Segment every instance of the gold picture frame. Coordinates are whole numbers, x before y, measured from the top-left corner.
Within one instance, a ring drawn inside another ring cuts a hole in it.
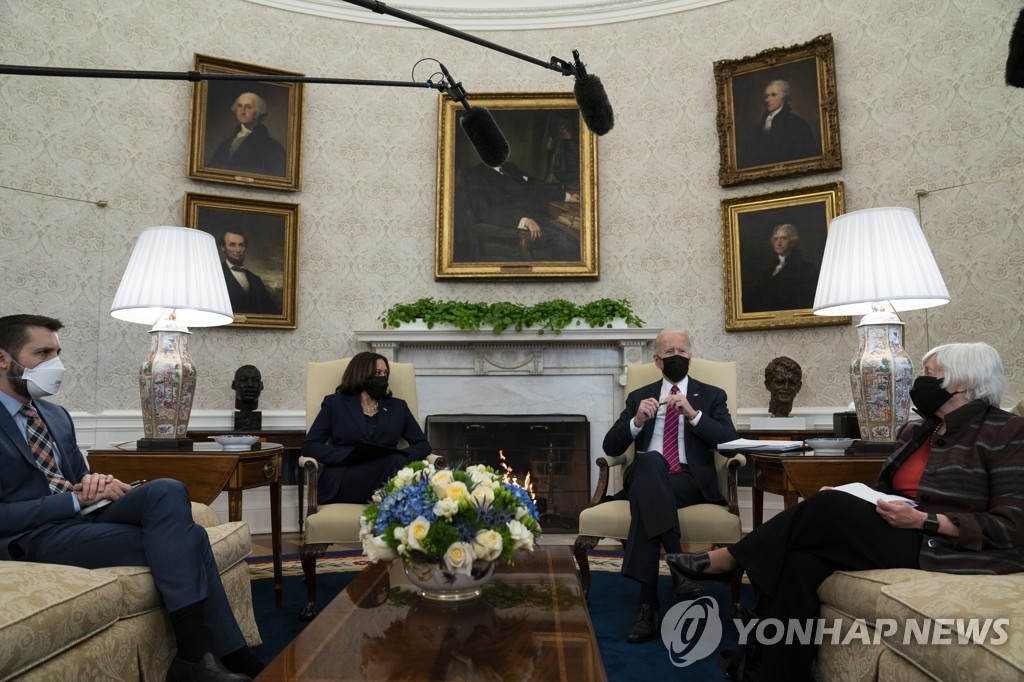
[[[842,168],[833,40],[831,34],[824,34],[806,43],[784,48],[773,48],[743,59],[715,61],[713,67],[717,90],[720,161],[719,180],[721,187],[833,170]]]
[[[232,327],[256,329],[295,329],[297,325],[298,237],[300,208],[299,204],[191,193],[186,193],[184,204],[184,225],[210,233],[216,239],[235,317]],[[243,267],[242,271],[229,271],[229,265]]]
[[[726,199],[721,202],[723,238],[726,331],[743,331],[825,326],[850,324],[850,316],[835,317],[814,315],[811,310],[830,221],[845,211],[843,182],[826,184],[758,195]]]
[[[471,106],[486,106],[508,141],[512,153],[500,172],[483,164],[458,122],[465,109],[446,95],[439,95],[435,272],[436,280],[582,280],[599,278],[597,158],[597,137],[585,126],[572,93],[493,93],[469,95]]]
[[[304,83],[245,80],[204,80],[193,83],[188,173],[190,179],[270,189],[297,191],[301,189],[301,139]],[[295,73],[195,53],[193,67],[196,72],[255,75],[302,76]],[[243,122],[252,132],[241,136]],[[236,114],[235,103],[241,104]]]

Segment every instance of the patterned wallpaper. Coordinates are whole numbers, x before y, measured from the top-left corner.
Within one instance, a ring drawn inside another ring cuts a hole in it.
[[[190,345],[201,374],[195,409],[232,409],[232,371],[245,362],[261,367],[266,385],[261,410],[302,410],[305,363],[358,352],[353,330],[375,328],[377,314],[395,302],[426,296],[531,302],[556,296],[582,301],[605,296],[629,298],[650,327],[688,327],[701,356],[740,362],[739,409],[766,409],[763,368],[776,355],[790,355],[803,366],[805,379],[795,407],[841,407],[850,401],[846,367],[857,342],[854,327],[725,333],[719,202],[724,198],[844,180],[847,210],[896,204],[917,210],[953,297],[951,305],[906,314],[908,352],[917,359],[930,345],[957,340],[986,340],[1000,349],[1011,380],[1007,406],[1024,396],[1024,333],[1021,312],[1024,265],[1024,91],[1002,84],[1007,42],[1020,0],[776,0],[736,0],[665,17],[577,29],[491,32],[483,37],[540,58],[580,49],[591,71],[601,77],[615,106],[616,129],[599,140],[601,276],[597,282],[547,284],[435,282],[433,276],[437,96],[417,90],[307,85],[304,125],[303,191],[290,194],[191,181],[186,178],[190,85],[185,82],[0,76],[0,238],[3,244],[3,313],[37,311],[64,319],[65,362],[71,370],[60,401],[75,412],[138,410],[137,369],[148,348],[145,328],[111,319],[107,312],[137,234],[148,225],[181,224],[185,191],[301,203],[298,330],[197,329]],[[237,0],[119,0],[0,0],[0,62],[27,65],[185,71],[196,52],[321,76],[406,79],[418,58],[439,57],[472,92],[570,90],[572,82],[528,64],[424,29],[372,26],[287,12]],[[717,185],[718,154],[712,62],[806,41],[827,31],[834,35],[844,169],[838,172],[726,189]]]

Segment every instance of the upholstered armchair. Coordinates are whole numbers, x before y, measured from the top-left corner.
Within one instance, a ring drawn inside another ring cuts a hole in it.
[[[590,575],[588,552],[603,538],[616,538],[625,546],[631,520],[628,500],[607,500],[610,474],[615,467],[627,467],[635,455],[632,445],[625,454],[615,457],[603,456],[598,458],[599,478],[596,490],[589,507],[581,512],[579,519],[579,533],[573,549],[580,571],[584,591],[589,597]],[[703,504],[690,506],[678,510],[682,542],[723,546],[737,542],[741,537],[741,520],[739,514],[737,496],[737,471],[747,462],[743,454],[727,458],[716,452],[716,464],[719,476],[719,487],[729,506]],[[722,388],[731,401],[736,394],[736,363],[709,361],[695,358],[691,360],[689,374],[698,380]],[[659,380],[663,375],[654,363],[627,366],[626,393]],[[738,577],[731,588],[734,608],[738,608],[740,581]]]
[[[363,505],[336,503],[320,505],[317,498],[318,463],[314,458],[300,457],[300,464],[306,476],[307,506],[304,527],[304,542],[299,553],[307,588],[307,603],[300,612],[301,617],[311,619],[316,613],[316,562],[331,544],[359,542],[360,521]],[[307,364],[306,399],[307,432],[319,411],[325,396],[335,391],[351,358],[323,362],[311,362]],[[418,415],[418,404],[413,363],[390,362],[389,388],[394,395],[405,400],[414,416]]]

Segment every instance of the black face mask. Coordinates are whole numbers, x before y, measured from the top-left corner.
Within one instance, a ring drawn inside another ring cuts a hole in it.
[[[368,395],[375,400],[380,400],[386,397],[388,390],[388,377],[384,376],[372,376],[367,382],[365,390]]]
[[[933,417],[938,409],[954,396],[941,387],[943,379],[930,376],[919,376],[915,380],[910,391],[910,397],[915,407],[920,414],[927,418]]]
[[[687,375],[689,366],[689,358],[674,355],[662,358],[662,369],[663,373],[668,380],[675,384],[681,381]]]

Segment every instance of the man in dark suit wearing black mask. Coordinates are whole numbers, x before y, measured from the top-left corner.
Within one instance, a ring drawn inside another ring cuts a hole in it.
[[[719,490],[714,458],[716,445],[738,438],[729,412],[725,391],[687,376],[692,349],[689,335],[682,331],[662,331],[655,340],[654,359],[664,378],[634,391],[627,396],[625,408],[604,439],[603,450],[609,456],[622,455],[632,443],[636,450],[636,457],[624,473],[624,491],[619,494],[630,501],[631,521],[621,573],[641,583],[640,603],[635,622],[627,638],[629,642],[643,642],[660,636],[660,607],[657,594],[660,546],[670,553],[681,545],[677,509],[699,503],[727,504]],[[673,574],[676,597],[683,598],[698,592],[692,583]]]

